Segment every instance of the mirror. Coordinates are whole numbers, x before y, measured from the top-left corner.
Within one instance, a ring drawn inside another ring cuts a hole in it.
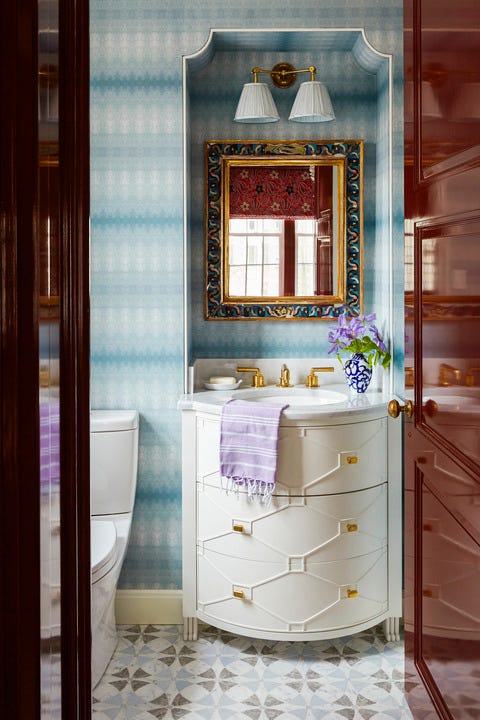
[[[206,173],[206,274],[205,319],[243,319],[332,318],[345,310],[354,315],[360,312],[361,290],[363,141],[234,142],[207,141],[205,145]]]

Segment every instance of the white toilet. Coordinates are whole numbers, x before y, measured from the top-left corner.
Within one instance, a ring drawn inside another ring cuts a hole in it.
[[[117,410],[92,410],[90,416],[91,536],[92,601],[92,688],[97,685],[103,674],[116,646],[117,638],[114,609],[116,588],[129,538],[135,495],[137,475],[139,415],[137,411]]]

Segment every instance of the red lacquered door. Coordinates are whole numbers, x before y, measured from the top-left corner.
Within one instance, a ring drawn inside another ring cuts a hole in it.
[[[415,718],[448,718],[456,720],[480,718],[480,188],[480,1],[474,0],[405,0],[405,107],[406,385],[414,404],[414,413],[405,423],[405,593],[406,694]]]

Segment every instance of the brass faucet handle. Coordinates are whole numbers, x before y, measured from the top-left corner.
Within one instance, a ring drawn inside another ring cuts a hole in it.
[[[265,383],[264,380],[264,376],[260,373],[260,369],[256,367],[237,367],[237,372],[250,372],[254,373],[252,380],[252,387],[259,388],[264,387]]]
[[[409,388],[414,387],[414,368],[410,366],[406,366],[404,369],[405,373],[405,387]]]
[[[459,384],[461,375],[460,370],[450,365],[445,363],[441,363],[439,367],[439,377],[438,381],[440,386],[447,387],[453,384]]]
[[[325,367],[312,367],[310,373],[307,377],[306,386],[308,388],[314,388],[318,387],[318,378],[316,374],[318,372],[334,372],[334,368],[330,366]]]
[[[465,380],[466,386],[471,387],[477,386],[476,385],[475,379],[480,377],[480,367],[469,367],[466,373]]]

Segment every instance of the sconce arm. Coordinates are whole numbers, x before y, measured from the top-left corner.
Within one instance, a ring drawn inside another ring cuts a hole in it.
[[[316,67],[312,65],[307,68],[300,69],[296,69],[288,63],[279,63],[271,69],[264,69],[256,66],[252,68],[253,82],[258,83],[258,74],[270,74],[273,83],[278,87],[284,88],[289,87],[295,82],[297,73],[310,72],[312,81],[315,80]]]

